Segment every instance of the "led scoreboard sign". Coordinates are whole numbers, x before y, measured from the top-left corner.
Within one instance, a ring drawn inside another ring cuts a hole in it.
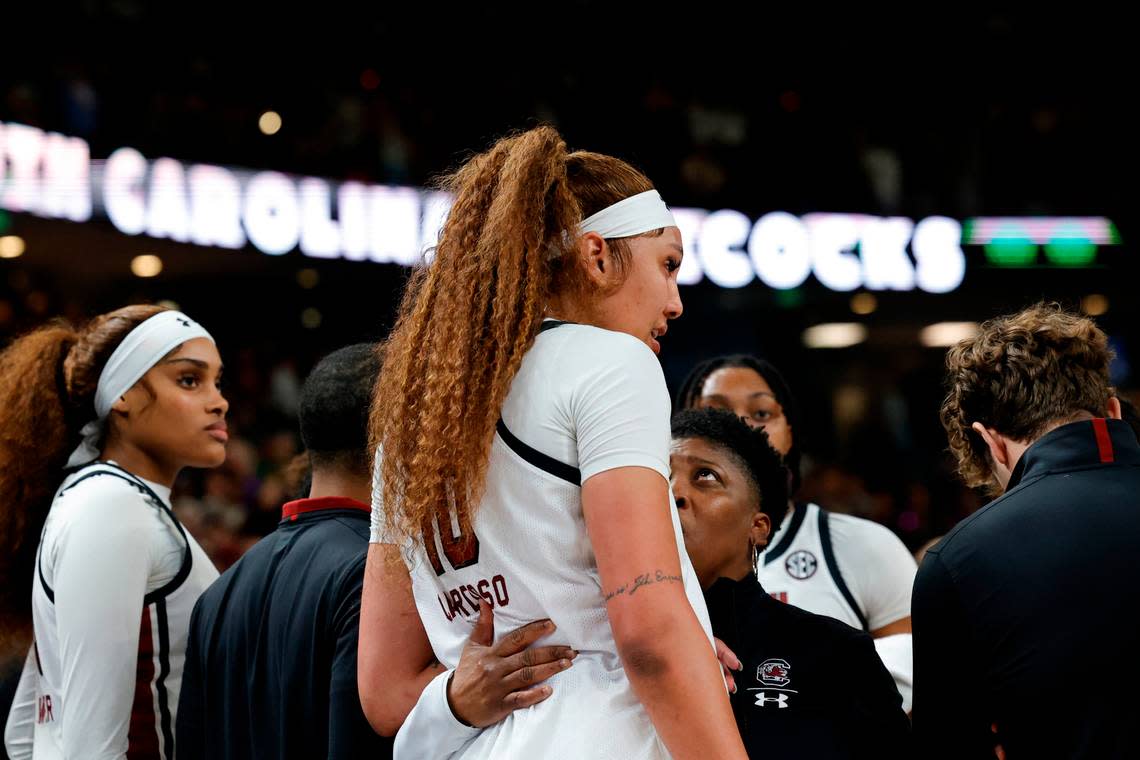
[[[298,249],[306,257],[415,265],[434,244],[452,201],[446,193],[410,187],[364,184],[183,162],[164,157],[150,160],[131,147],[119,148],[104,160],[92,159],[86,141],[20,124],[0,123],[0,209],[80,222],[104,216],[122,233],[230,249],[251,247],[275,257]],[[1034,266],[1043,247],[1046,263],[1058,266],[1087,266],[1095,261],[1097,246],[1121,243],[1113,222],[1103,218],[976,218],[961,222],[941,215],[919,219],[858,214],[769,212],[754,220],[740,211],[673,208],[686,251],[678,281],[691,285],[705,280],[724,288],[740,288],[757,280],[774,289],[798,288],[810,277],[835,292],[862,289],[946,293],[959,288],[967,272],[963,245],[985,245],[986,259],[992,266]]]

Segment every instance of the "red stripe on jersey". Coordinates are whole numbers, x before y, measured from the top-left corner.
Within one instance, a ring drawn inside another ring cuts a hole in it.
[[[149,607],[144,607],[141,618],[134,700],[132,705],[128,739],[127,760],[148,760],[160,758],[159,749],[159,740],[152,688],[155,676],[154,655],[154,646]]]
[[[1101,463],[1110,463],[1114,462],[1114,452],[1106,421],[1104,418],[1094,418],[1092,421],[1097,442]]]

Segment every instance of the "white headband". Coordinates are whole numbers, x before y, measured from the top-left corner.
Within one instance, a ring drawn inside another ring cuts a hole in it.
[[[100,453],[97,446],[103,431],[104,423],[114,403],[136,383],[168,353],[186,341],[197,338],[213,339],[208,332],[197,323],[178,311],[163,311],[147,319],[129,332],[113,352],[100,374],[94,401],[96,419],[87,423],[81,431],[83,440],[69,458],[67,466],[72,467],[97,459]]]
[[[651,190],[624,199],[592,215],[578,225],[578,234],[582,235],[588,232],[594,232],[606,239],[630,237],[661,228],[677,226],[673,216],[657,191]]]

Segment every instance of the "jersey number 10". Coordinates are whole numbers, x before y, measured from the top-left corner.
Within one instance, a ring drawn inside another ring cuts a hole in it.
[[[438,536],[444,553],[452,569],[456,570],[477,564],[479,555],[479,541],[472,529],[460,530],[459,535],[454,535],[453,530],[439,531],[436,519],[431,521],[424,533],[424,545],[430,562],[437,575],[441,577],[446,571],[439,556],[434,536]],[[448,519],[448,528],[452,527]]]

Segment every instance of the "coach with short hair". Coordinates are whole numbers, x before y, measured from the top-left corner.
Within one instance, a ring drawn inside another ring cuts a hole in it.
[[[959,343],[948,353],[949,389],[941,414],[960,473],[970,486],[988,486],[996,499],[960,524],[926,555],[916,578],[913,597],[915,680],[913,719],[919,758],[993,758],[998,745],[1008,758],[1134,758],[1140,746],[1137,688],[1140,633],[1140,446],[1131,429],[1120,420],[1120,405],[1109,382],[1110,351],[1106,335],[1092,321],[1052,305],[1039,304],[1017,314],[988,321],[976,337]]]
[[[305,381],[299,415],[300,429],[312,469],[309,497],[284,504],[279,528],[254,546],[201,596],[193,612],[181,697],[187,709],[178,714],[178,760],[257,758],[390,758],[392,741],[376,735],[365,718],[357,693],[357,656],[360,600],[369,525],[370,487],[366,422],[372,384],[381,366],[374,344],[359,344],[337,350],[320,362]]]

